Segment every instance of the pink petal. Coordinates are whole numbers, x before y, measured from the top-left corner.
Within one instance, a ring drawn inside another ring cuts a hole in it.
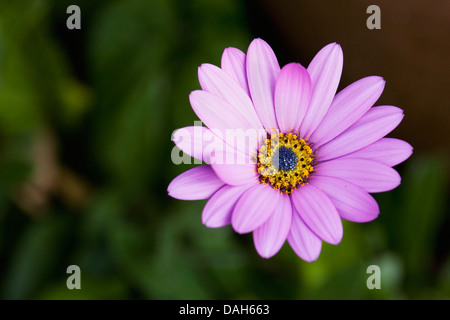
[[[327,113],[320,124],[311,136],[310,140],[318,147],[336,137],[363,116],[378,99],[382,93],[386,82],[381,77],[373,76],[367,77],[353,83],[338,93],[335,97]]]
[[[214,94],[206,91],[198,90],[191,92],[189,97],[192,106],[197,115],[215,135],[221,138],[227,144],[245,153],[250,155],[255,153],[258,142],[266,133],[264,129],[257,129],[253,128],[251,123],[243,116],[240,110],[226,101]]]
[[[391,106],[380,106],[371,108],[365,115],[341,134],[332,140],[318,148],[317,156],[320,161],[323,161],[340,157],[360,149],[369,145],[383,137],[397,127],[403,117],[403,111],[397,107]]]
[[[343,232],[342,221],[334,205],[324,192],[312,185],[306,184],[292,193],[292,200],[295,208],[299,213],[301,218],[312,231],[323,240],[331,244],[337,244],[342,240]]]
[[[293,209],[292,215],[291,228],[287,238],[288,242],[295,253],[302,259],[309,262],[315,261],[319,256],[321,251],[322,241],[304,222],[297,211],[293,205],[292,211]]]
[[[173,133],[172,140],[180,150],[192,157],[208,163],[210,162],[210,152],[216,149],[217,141],[221,140],[211,132],[208,128],[201,126],[190,126],[188,127],[180,128]],[[220,147],[220,142],[217,146]]]
[[[310,184],[322,190],[330,199],[335,206],[341,218],[355,222],[366,222],[374,220],[379,215],[379,208],[377,203],[374,198],[361,188],[344,180],[332,177],[320,176],[315,176],[310,179]]]
[[[285,242],[290,229],[292,213],[292,205],[289,196],[285,194],[286,195],[281,195],[277,206],[270,217],[258,228],[253,232],[253,236],[255,247],[260,256],[264,258],[269,258],[275,255],[281,248]]]
[[[210,228],[217,228],[222,227],[231,223],[231,215],[236,203],[241,196],[243,192],[249,188],[249,185],[236,187],[234,186],[225,185],[212,196],[208,201],[203,210],[202,215],[202,220],[203,224]]]
[[[229,75],[238,82],[244,91],[249,95],[246,72],[246,58],[245,53],[240,50],[236,48],[231,47],[225,49],[222,56],[221,63],[221,68]]]
[[[250,157],[230,148],[229,150],[219,150],[214,153],[211,158],[211,165],[218,177],[228,184],[236,186],[252,183],[258,183],[257,165]]]
[[[225,183],[221,180],[218,177],[209,165],[202,165],[184,172],[172,180],[168,187],[168,193],[171,197],[183,200],[201,200],[210,198],[216,191],[222,187]]]
[[[316,165],[314,169],[316,176],[326,176],[340,178],[356,185],[371,193],[388,191],[397,187],[401,181],[401,177],[395,170],[388,166],[377,161],[365,159],[351,159],[339,158]]]
[[[270,46],[262,39],[253,40],[248,49],[246,63],[247,77],[250,94],[257,113],[263,125],[268,132],[277,128],[277,123],[275,115],[274,100],[274,92],[276,82],[280,69],[276,56]]]
[[[206,91],[197,90],[190,93],[189,99],[193,109],[202,122],[206,124],[209,129],[221,132],[225,136],[226,129],[245,129],[252,128],[252,124],[247,120],[237,108],[237,107],[230,104],[228,102],[214,94]]]
[[[244,192],[234,208],[232,215],[232,225],[235,231],[239,233],[247,233],[253,231],[262,225],[272,214],[278,205],[281,194],[269,186],[264,184],[256,184]]]
[[[308,108],[311,95],[311,81],[308,73],[304,67],[297,63],[290,63],[282,68],[277,80],[275,88],[275,110],[278,123],[278,127],[282,132],[286,132],[298,129],[305,115]]]
[[[236,109],[250,124],[250,128],[257,129],[261,129],[263,128],[254,108],[251,100],[249,96],[236,81],[223,70],[211,64],[204,64],[198,68],[198,77],[203,90],[210,92],[220,97]]]
[[[413,151],[412,146],[408,143],[402,140],[391,138],[383,138],[361,149],[340,158],[357,158],[374,160],[380,162],[389,166],[394,166],[404,161],[410,157]]]
[[[343,64],[343,55],[341,47],[337,43],[333,43],[326,46],[320,50],[311,62],[307,69],[311,79],[312,85],[312,94],[309,107],[307,112],[300,127],[300,135],[308,139],[313,132],[318,126],[327,112],[335,95],[341,76]]]

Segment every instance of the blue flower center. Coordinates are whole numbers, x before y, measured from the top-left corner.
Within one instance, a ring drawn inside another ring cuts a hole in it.
[[[280,146],[278,150],[275,153],[272,159],[272,163],[274,167],[278,170],[289,171],[294,170],[296,167],[298,162],[298,158],[295,152],[290,148],[284,147],[286,146]]]

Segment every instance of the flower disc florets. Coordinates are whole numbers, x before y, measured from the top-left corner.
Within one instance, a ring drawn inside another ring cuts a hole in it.
[[[309,145],[305,140],[300,138],[295,134],[290,132],[286,134],[280,133],[276,133],[269,135],[260,148],[257,157],[257,169],[259,176],[259,182],[271,185],[275,190],[279,190],[282,193],[289,193],[308,182],[308,178],[313,171],[314,157],[313,151]]]

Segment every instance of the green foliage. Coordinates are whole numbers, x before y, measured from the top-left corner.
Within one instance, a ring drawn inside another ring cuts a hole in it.
[[[450,298],[450,262],[447,255],[448,236],[442,234],[448,206],[448,190],[445,159],[434,156],[413,157],[401,170],[404,182],[396,191],[377,195],[381,212],[380,218],[368,224],[344,223],[344,240],[337,247],[324,243],[321,257],[315,263],[307,263],[299,259],[287,245],[271,260],[259,258],[254,248],[251,235],[236,235],[230,227],[208,229],[201,224],[201,214],[205,201],[183,202],[167,197],[166,186],[176,175],[188,169],[186,165],[176,166],[170,161],[171,133],[177,128],[190,125],[197,119],[189,105],[188,92],[198,89],[197,66],[206,62],[218,65],[224,47],[234,46],[245,50],[251,39],[246,21],[244,4],[238,1],[168,0],[77,1],[82,13],[82,29],[68,31],[65,26],[66,8],[73,2],[52,0],[0,1],[0,298],[9,299],[327,299],[375,299]],[[382,270],[382,290],[370,290],[366,288],[367,266],[377,264]],[[66,268],[74,263],[82,269],[81,290],[68,290]]]

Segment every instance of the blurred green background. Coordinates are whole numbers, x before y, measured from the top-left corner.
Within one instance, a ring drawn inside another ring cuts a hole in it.
[[[445,13],[425,24],[410,17],[436,17],[436,12],[447,12],[436,3],[432,14],[417,5],[417,1],[401,1],[403,10],[385,1],[374,1],[382,10],[382,30],[367,31],[365,5],[350,0],[346,6],[327,1],[283,1],[277,2],[225,0],[101,0],[94,1],[34,0],[0,1],[0,299],[450,299],[448,132],[449,109],[447,96],[450,75],[447,60],[449,48],[445,38],[450,30]],[[366,224],[344,223],[344,238],[337,247],[324,243],[321,255],[315,263],[304,262],[286,245],[273,259],[261,259],[254,248],[251,235],[236,235],[231,228],[209,229],[201,225],[201,212],[206,201],[178,201],[167,196],[167,184],[178,174],[188,169],[188,165],[175,166],[170,159],[172,131],[198,120],[187,101],[190,91],[198,89],[197,66],[206,62],[219,65],[223,48],[233,46],[245,51],[253,37],[261,37],[272,45],[282,65],[292,60],[307,65],[315,52],[329,42],[340,42],[344,51],[344,69],[341,88],[363,76],[374,74],[384,76],[388,83],[382,103],[399,105],[407,115],[399,128],[390,135],[410,142],[415,149],[414,156],[396,168],[402,175],[402,185],[393,191],[375,195],[381,210],[379,219]],[[66,7],[76,3],[81,9],[81,30],[68,30]],[[381,290],[366,288],[367,266],[375,264],[381,267]],[[67,267],[74,264],[81,267],[81,290],[67,290]]]

